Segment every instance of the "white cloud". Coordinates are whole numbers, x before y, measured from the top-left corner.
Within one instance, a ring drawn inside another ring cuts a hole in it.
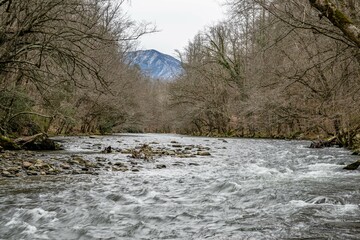
[[[174,55],[176,49],[182,50],[187,44],[189,40],[192,40],[195,35],[206,26],[212,25],[224,18],[225,9],[221,5],[219,0],[132,0],[130,5],[126,4],[125,9],[133,20],[140,21],[144,21],[154,23],[161,32],[146,35],[141,38],[140,48],[145,49],[155,49],[167,54]]]

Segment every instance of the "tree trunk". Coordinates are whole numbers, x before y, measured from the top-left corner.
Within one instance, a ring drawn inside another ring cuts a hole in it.
[[[345,12],[341,10],[330,0],[309,0],[310,3],[312,7],[316,8],[321,14],[321,15],[326,17],[331,23],[339,29],[341,30],[345,37],[349,39],[352,42],[358,47],[360,48],[360,27],[355,24],[351,18],[344,13]]]

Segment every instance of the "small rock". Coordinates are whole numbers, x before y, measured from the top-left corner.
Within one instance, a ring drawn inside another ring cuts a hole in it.
[[[131,152],[131,149],[125,149],[121,150],[121,153],[124,154],[131,154],[132,150]]]
[[[166,168],[166,165],[164,164],[157,164],[155,167],[158,169],[162,169]]]
[[[19,166],[15,166],[17,167],[10,167],[6,169],[6,171],[16,173],[20,171],[21,169],[21,167]]]
[[[210,156],[212,155],[208,152],[204,151],[197,152],[197,155],[200,156]]]
[[[72,165],[77,165],[80,163],[78,161],[74,160],[70,159],[72,160],[68,160],[67,162]]]
[[[71,168],[70,165],[66,164],[60,164],[60,167],[64,169],[70,169]]]
[[[82,173],[78,170],[74,170],[73,169],[72,174],[77,175]]]
[[[176,162],[171,165],[175,166],[183,166],[187,165],[183,162]]]
[[[119,167],[123,167],[126,165],[122,162],[117,162],[115,163],[114,164],[114,165]]]
[[[40,168],[44,166],[44,162],[41,160],[36,160],[35,164],[34,165],[35,167],[39,167]]]
[[[24,161],[22,165],[24,168],[28,168],[32,166],[33,164],[29,162],[25,161],[25,163]]]
[[[38,175],[38,172],[36,171],[29,170],[25,173],[27,173],[27,175]]]
[[[118,167],[114,166],[113,168],[112,166],[112,171],[119,171],[124,172],[128,171],[128,168],[124,166],[125,167]]]
[[[169,155],[172,156],[176,155],[175,151],[169,150],[165,152],[165,155]]]
[[[172,147],[175,148],[182,148],[182,145],[178,144],[173,144]]]
[[[192,166],[200,166],[200,164],[191,162],[187,165]]]
[[[171,141],[170,143],[174,144],[178,144],[178,142],[176,141]]]
[[[102,152],[103,153],[112,153],[112,147],[110,146],[106,147]]]
[[[130,171],[135,172],[139,172],[140,170],[136,168],[134,168]]]
[[[2,174],[4,177],[13,177],[15,176],[8,171],[3,171]]]

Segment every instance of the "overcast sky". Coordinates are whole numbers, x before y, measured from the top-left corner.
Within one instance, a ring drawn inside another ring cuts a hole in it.
[[[192,40],[195,35],[206,26],[212,25],[224,18],[225,12],[225,8],[220,5],[223,0],[132,0],[130,4],[126,3],[123,8],[133,20],[150,22],[155,24],[160,32],[155,33],[143,36],[140,40],[141,42],[139,48],[142,49],[155,49],[166,54],[175,56],[175,49],[182,50],[187,44],[189,40]]]

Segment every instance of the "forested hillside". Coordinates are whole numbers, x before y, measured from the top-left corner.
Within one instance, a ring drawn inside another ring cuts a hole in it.
[[[344,1],[256,1],[239,0],[226,2],[229,10],[229,20],[203,30],[192,40],[182,54],[186,75],[171,86],[171,105],[177,109],[178,127],[186,132],[210,135],[233,135],[251,137],[309,137],[337,135],[344,145],[351,145],[360,129],[360,12],[360,2],[348,0]]]
[[[136,69],[129,68],[124,62],[124,56],[135,40],[142,35],[153,30],[147,24],[139,25],[134,23],[121,10],[122,1],[92,0],[0,0],[0,134],[26,135],[49,131],[56,134],[87,132],[100,132],[104,133],[130,122],[135,123],[142,114],[139,105],[139,96],[142,91],[147,88],[147,80],[142,77]]]
[[[263,0],[228,0],[224,7],[228,9],[228,19],[200,31],[179,54],[185,72],[179,79],[170,83],[149,81],[137,69],[126,64],[125,55],[133,49],[134,40],[152,30],[146,25],[137,25],[121,11],[122,1],[89,0],[41,0],[37,1],[1,0],[0,5],[1,18],[0,39],[0,128],[2,134],[28,135],[40,132],[50,132],[54,134],[125,131],[170,132],[205,135],[221,135],[250,137],[299,138],[336,136],[343,146],[353,145],[360,128],[360,2],[353,0],[336,1],[332,0],[271,1]]]

